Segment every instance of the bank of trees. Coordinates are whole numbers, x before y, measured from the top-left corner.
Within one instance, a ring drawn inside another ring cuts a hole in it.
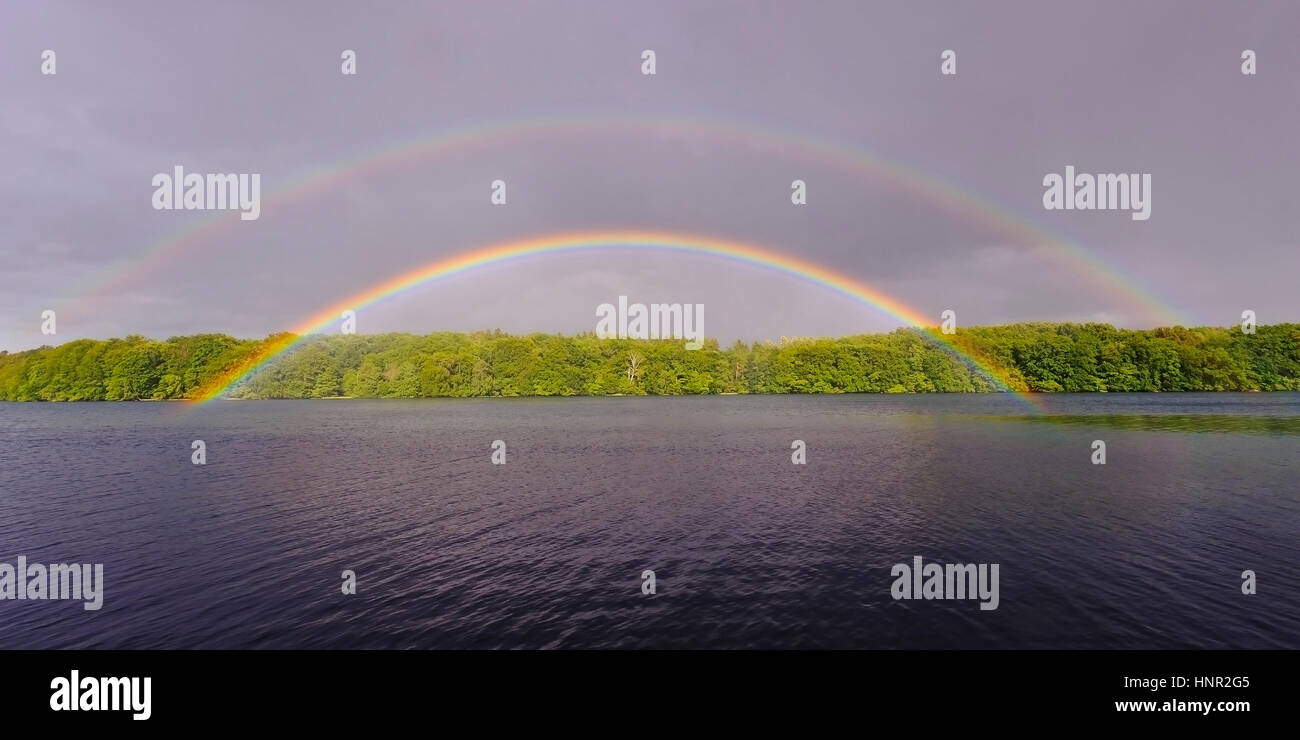
[[[1096,324],[1019,324],[966,328],[947,340],[961,349],[959,354],[912,330],[838,338],[735,344],[724,349],[711,339],[698,351],[685,350],[681,341],[604,340],[589,334],[513,336],[497,332],[328,336],[310,338],[266,366],[229,394],[245,398],[552,396],[624,394],[981,392],[998,389],[964,357],[971,357],[1000,376],[1005,386],[1043,392],[1300,390],[1300,324],[1261,326],[1253,336],[1234,328],[1167,328],[1137,331]],[[241,340],[216,333],[157,341],[138,336],[103,341],[86,339],[14,354],[0,353],[0,399],[57,401],[171,399],[191,397],[216,377],[261,353],[277,339]]]

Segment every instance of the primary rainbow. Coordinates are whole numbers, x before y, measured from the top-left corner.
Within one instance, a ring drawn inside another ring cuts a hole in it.
[[[289,334],[270,343],[244,363],[226,372],[192,394],[194,401],[200,404],[222,397],[242,381],[312,335],[337,323],[344,310],[358,310],[438,279],[460,274],[475,268],[527,257],[588,250],[619,248],[668,250],[729,259],[791,275],[835,291],[917,328],[920,336],[976,369],[1001,390],[1011,393],[1031,408],[1040,409],[1024,391],[1022,384],[958,347],[954,340],[927,329],[934,321],[900,301],[843,274],[814,263],[744,243],[710,237],[650,231],[618,230],[566,233],[500,243],[440,259],[378,283],[324,309],[289,330]]]
[[[622,130],[640,136],[707,137],[728,145],[743,145],[807,159],[869,179],[880,180],[984,227],[1048,249],[1077,274],[1141,310],[1144,315],[1162,325],[1186,324],[1181,315],[1121,272],[1103,262],[1084,247],[1052,233],[975,192],[944,177],[869,151],[824,138],[730,119],[635,113],[593,113],[587,112],[482,122],[393,144],[310,170],[263,195],[262,209],[305,199],[351,180],[418,163],[435,157],[541,136],[582,136]],[[152,244],[140,253],[119,261],[87,286],[82,286],[73,302],[76,306],[149,272],[228,229],[257,222],[241,222],[237,211],[225,211],[200,219]],[[1037,204],[1037,181],[1026,186]]]

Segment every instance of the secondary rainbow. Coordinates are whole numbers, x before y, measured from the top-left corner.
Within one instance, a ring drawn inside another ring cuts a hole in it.
[[[1079,275],[1141,311],[1148,318],[1164,324],[1187,323],[1180,314],[1081,245],[1063,238],[977,193],[941,175],[879,154],[825,138],[724,118],[636,113],[593,113],[588,112],[480,122],[367,151],[361,155],[308,170],[264,195],[262,211],[308,198],[345,183],[443,156],[545,136],[569,137],[620,132],[649,137],[709,138],[723,145],[741,145],[816,162],[871,180],[879,180],[990,230],[1047,249]],[[204,217],[154,243],[140,253],[117,262],[69,301],[79,305],[144,275],[224,231],[254,223],[240,221],[238,212],[230,211]],[[1037,182],[1027,184],[1027,197],[1037,204]]]
[[[343,311],[364,308],[422,285],[480,267],[528,257],[600,249],[645,249],[674,251],[728,259],[788,274],[834,291],[873,308],[919,330],[917,334],[976,369],[999,389],[1013,394],[1032,409],[1041,410],[1005,373],[972,356],[943,335],[927,329],[933,320],[896,299],[847,276],[817,264],[749,244],[712,237],[650,231],[620,230],[566,233],[500,243],[434,261],[384,281],[325,308],[289,330],[289,335],[267,345],[249,360],[223,374],[193,394],[194,401],[201,404],[221,397],[248,377],[312,335],[337,324]]]

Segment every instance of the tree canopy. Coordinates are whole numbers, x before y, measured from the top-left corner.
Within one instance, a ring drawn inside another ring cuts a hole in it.
[[[1105,324],[1030,324],[965,328],[943,340],[961,351],[947,350],[922,330],[901,329],[886,334],[734,344],[722,349],[714,339],[692,352],[677,340],[642,341],[601,339],[592,334],[515,336],[499,332],[317,336],[306,339],[235,387],[229,395],[245,398],[548,396],[627,394],[987,392],[999,389],[966,356],[993,370],[1008,388],[1043,392],[1160,391],[1300,391],[1300,323],[1259,326],[1255,335],[1218,327],[1123,330]],[[205,384],[256,356],[283,335],[247,341],[216,333],[157,340],[136,336],[105,340],[82,340],[0,356],[0,401],[57,401],[175,399],[194,397]]]

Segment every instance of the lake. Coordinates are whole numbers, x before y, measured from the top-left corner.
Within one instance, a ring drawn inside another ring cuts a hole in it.
[[[172,403],[0,404],[0,562],[103,563],[103,608],[88,612],[78,600],[0,600],[1,648],[1300,648],[1300,393],[1274,394],[1110,394],[1037,397],[1038,411],[1007,395],[634,397],[546,399],[228,401],[195,408]],[[966,599],[895,599],[894,565],[938,564],[998,564],[997,609]],[[206,465],[192,465],[192,441],[205,444]],[[793,440],[806,444],[806,464],[792,464]],[[505,443],[505,465],[492,464],[494,439]],[[1254,571],[1257,594],[1241,592],[1245,570]],[[354,572],[356,594],[342,593],[344,570]],[[1105,442],[1106,464],[1094,464],[1094,439]],[[654,571],[654,594],[642,593],[646,570]]]

